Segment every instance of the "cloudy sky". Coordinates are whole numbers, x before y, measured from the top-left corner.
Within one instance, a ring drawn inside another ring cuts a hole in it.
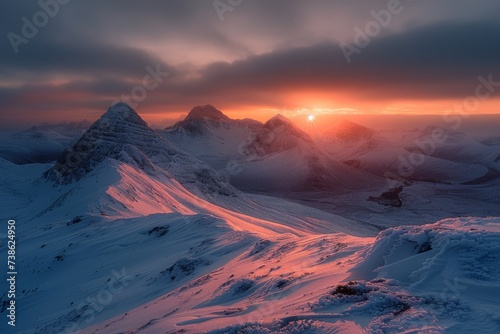
[[[500,0],[400,0],[369,0],[363,1],[341,0],[206,0],[143,1],[115,0],[51,0],[31,1],[4,0],[0,6],[1,47],[0,60],[0,120],[3,127],[21,126],[44,121],[94,119],[118,99],[128,100],[149,123],[169,123],[185,114],[195,105],[211,103],[234,118],[250,117],[263,120],[279,112],[286,115],[351,113],[366,114],[441,114],[467,106],[470,113],[500,113]],[[379,24],[372,13],[379,13]]]

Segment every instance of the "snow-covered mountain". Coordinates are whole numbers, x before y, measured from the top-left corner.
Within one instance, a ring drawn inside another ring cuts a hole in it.
[[[33,163],[42,163],[56,160],[62,153],[67,148],[87,130],[90,124],[87,120],[79,122],[68,122],[56,124],[45,124],[33,127],[4,137],[0,146],[0,157],[18,164]]]
[[[342,143],[346,145],[357,143],[361,141],[367,141],[371,139],[374,135],[375,131],[356,123],[344,120],[330,131],[330,137],[338,142]]]
[[[228,117],[211,105],[197,106],[193,108],[184,120],[178,122],[173,126],[166,129],[160,132],[162,136],[183,150],[195,156],[199,159],[208,163],[214,168],[218,170],[224,170],[229,162],[242,154],[242,146],[253,139],[258,130],[262,127],[262,123],[251,119],[235,120]]]
[[[315,144],[309,135],[300,129],[288,119],[282,115],[278,114],[266,122],[257,134],[255,139],[245,148],[251,153],[260,157],[291,150],[294,149],[301,149],[305,151],[311,151],[315,149]]]
[[[284,191],[325,190],[333,192],[343,192],[347,189],[368,189],[381,186],[381,182],[374,177],[350,167],[330,157],[321,150],[308,134],[301,130],[287,118],[281,115],[277,115],[265,123],[254,140],[244,147],[246,155],[236,160],[240,167],[240,172],[235,174],[231,178],[231,183],[242,189],[265,191]]]
[[[229,129],[230,127],[247,128],[258,127],[261,123],[250,119],[240,120],[235,120],[231,119],[222,113],[222,112],[211,105],[206,105],[202,106],[195,106],[189,113],[184,120],[178,122],[173,126],[166,129],[167,135],[173,135],[177,132],[186,132],[189,134],[194,136],[199,135],[216,135],[217,129]]]
[[[490,147],[480,143],[463,133],[430,126],[423,130],[394,132],[378,132],[351,122],[344,122],[339,125],[324,138],[322,147],[333,157],[349,165],[378,176],[387,177],[395,177],[400,180],[415,180],[431,182],[458,183],[483,182],[498,177],[497,173],[500,167],[497,160],[500,152],[497,147]]]
[[[497,147],[496,150],[486,145],[481,143],[464,133],[436,127],[434,126],[428,126],[415,138],[404,143],[404,147],[410,151],[419,150],[426,151],[427,147],[428,154],[434,157],[462,163],[475,163],[494,168],[499,168],[499,166],[494,164],[500,153]],[[430,144],[433,140],[435,143],[435,147],[431,147]]]

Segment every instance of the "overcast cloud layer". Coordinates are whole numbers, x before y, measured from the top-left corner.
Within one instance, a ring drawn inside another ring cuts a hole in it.
[[[139,111],[163,114],[188,111],[194,104],[209,103],[233,110],[240,108],[278,108],[285,104],[291,107],[302,107],[299,97],[295,103],[293,97],[305,91],[356,100],[373,101],[409,100],[427,102],[437,99],[462,99],[473,92],[479,76],[492,76],[500,81],[499,65],[500,53],[500,2],[495,0],[401,1],[401,14],[393,15],[387,27],[383,27],[358,54],[352,54],[352,62],[348,63],[341,48],[354,40],[356,27],[363,29],[373,18],[369,11],[386,9],[390,1],[365,1],[354,4],[350,1],[269,1],[243,0],[241,4],[224,13],[222,22],[213,1],[91,1],[73,0],[59,7],[58,11],[27,43],[19,44],[16,54],[7,34],[12,33],[22,36],[23,16],[32,22],[34,14],[42,10],[38,2],[6,0],[0,6],[1,47],[0,62],[0,120],[4,126],[55,119],[93,118],[107,108],[110,103],[142,83],[148,66],[170,73],[138,106]]]

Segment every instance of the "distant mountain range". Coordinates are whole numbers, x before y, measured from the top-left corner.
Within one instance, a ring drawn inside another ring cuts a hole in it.
[[[85,120],[80,122],[68,122],[56,124],[46,124],[35,126],[23,131],[15,133],[7,137],[2,139],[2,143],[0,143],[0,157],[18,164],[55,161],[61,155],[65,148],[69,147],[74,141],[81,137],[84,132],[89,128],[91,123]]]
[[[250,119],[236,120],[228,117],[212,105],[194,106],[185,119],[164,130],[152,130],[132,116],[128,121],[136,124],[128,129],[125,123],[118,122],[116,118],[125,116],[107,114],[91,127],[89,122],[49,124],[34,127],[10,136],[0,145],[0,156],[17,164],[50,161],[72,158],[79,159],[81,151],[91,150],[96,153],[95,148],[87,147],[87,142],[95,146],[95,141],[108,143],[103,152],[116,158],[124,152],[132,160],[147,167],[151,159],[163,159],[162,164],[169,164],[169,155],[191,156],[203,161],[238,188],[253,191],[299,191],[317,189],[340,191],[347,189],[379,188],[383,178],[392,178],[399,182],[424,181],[438,183],[481,183],[500,176],[500,145],[496,137],[479,142],[463,133],[441,129],[430,126],[422,130],[408,131],[380,132],[349,121],[343,121],[316,141],[281,114],[263,123]],[[101,154],[92,154],[92,163],[77,170],[73,168],[70,177],[84,172],[101,160]],[[108,128],[111,123],[121,135],[113,139]],[[442,131],[442,141],[438,143],[433,139],[435,129]],[[128,130],[138,132],[131,135],[139,141],[131,143]],[[60,170],[60,177],[67,178],[66,173]],[[61,157],[64,151],[69,149],[68,153]],[[60,160],[56,170],[62,165]],[[70,149],[78,141],[77,145]]]
[[[160,132],[164,137],[185,151],[208,163],[222,174],[227,176],[233,185],[243,190],[260,191],[298,191],[320,189],[328,189],[332,191],[339,191],[380,185],[378,178],[357,170],[337,161],[323,152],[308,134],[303,131],[283,115],[277,115],[263,124],[253,120],[232,120],[211,105],[195,107],[184,120]]]
[[[406,131],[380,132],[349,121],[343,121],[316,141],[282,115],[277,115],[264,124],[250,120],[233,120],[211,105],[195,107],[184,120],[160,133],[179,148],[206,162],[230,179],[231,183],[244,190],[271,191],[298,191],[323,188],[333,191],[345,189],[380,187],[380,179],[392,178],[399,183],[418,181],[438,183],[480,183],[497,177],[500,170],[500,146],[494,138],[481,143],[462,133],[430,126],[422,130]],[[438,141],[434,138],[437,130],[441,135]]]
[[[348,122],[341,124],[323,138],[323,148],[332,156],[349,165],[381,177],[395,177],[399,180],[420,181],[450,183],[464,183],[490,179],[500,171],[500,165],[498,159],[500,155],[500,145],[494,145],[488,146],[475,140],[463,133],[430,126],[422,130],[411,131],[379,132],[365,128],[359,125]]]

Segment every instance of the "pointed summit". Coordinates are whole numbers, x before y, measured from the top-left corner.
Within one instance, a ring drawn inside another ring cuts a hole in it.
[[[202,106],[196,106],[192,109],[188,115],[185,120],[214,120],[218,121],[223,120],[228,120],[230,119],[219,110],[213,106],[209,104]]]
[[[313,143],[313,141],[309,135],[298,127],[289,119],[281,114],[278,114],[272,118],[265,123],[263,128],[267,130],[271,130],[275,136],[285,137],[289,137],[289,139],[299,139],[308,143]]]
[[[100,118],[95,124],[104,123],[102,124],[109,127],[114,126],[115,131],[122,131],[125,129],[119,127],[129,126],[135,127],[148,128],[147,124],[137,113],[134,109],[127,104],[122,102],[120,102],[111,106]]]
[[[84,135],[80,141],[84,141],[93,144],[98,144],[102,145],[106,143],[115,144],[122,148],[126,144],[137,146],[146,149],[159,146],[159,142],[151,147],[151,143],[156,141],[157,136],[151,128],[147,124],[137,113],[134,109],[125,103],[120,102],[110,107],[96,122],[92,124],[88,131]]]
[[[291,120],[280,114],[278,114],[266,122],[257,135],[254,141],[247,146],[247,149],[251,152],[260,156],[266,155],[289,150],[300,147],[311,147],[315,145],[313,141],[309,135],[297,127]]]
[[[117,103],[109,108],[84,134],[73,147],[65,151],[58,160],[55,166],[46,173],[47,177],[61,183],[68,183],[81,178],[91,171],[106,158],[110,158],[134,164],[145,170],[152,170],[151,162],[149,158],[156,155],[162,155],[164,159],[169,154],[160,154],[168,151],[165,143],[130,106],[124,103]]]
[[[275,128],[281,126],[293,127],[294,128],[296,127],[294,123],[289,119],[281,114],[277,114],[266,122],[264,126],[264,127],[271,128]]]
[[[122,102],[117,102],[109,107],[105,114],[102,116],[116,112],[127,113],[133,114],[137,115],[137,112],[130,106],[126,103]]]
[[[169,131],[178,131],[185,132],[191,135],[198,136],[203,136],[209,134],[210,132],[209,128],[220,128],[222,123],[227,123],[233,121],[212,105],[208,104],[203,106],[196,106],[191,110],[186,118],[178,122],[173,126],[164,130]]]
[[[277,114],[277,115],[268,120],[264,125],[264,129],[272,130],[276,130],[282,132],[284,131],[299,137],[309,138],[309,135],[303,131],[298,127],[297,127],[295,123],[286,117],[281,114]],[[309,139],[305,140],[308,141]]]
[[[375,131],[359,124],[348,120],[344,120],[338,124],[333,130],[333,135],[339,140],[346,143],[353,142],[357,142],[364,139],[366,140],[371,138]]]

